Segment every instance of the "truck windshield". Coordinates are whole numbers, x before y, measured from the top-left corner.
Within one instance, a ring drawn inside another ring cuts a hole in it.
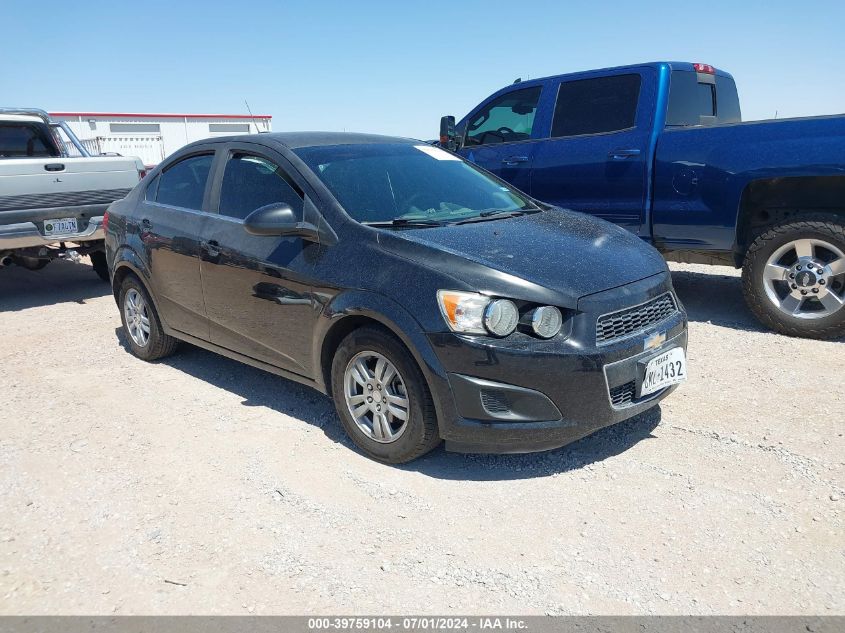
[[[492,218],[538,210],[532,202],[507,185],[452,154],[432,145],[403,143],[377,143],[305,147],[294,151],[325,185],[352,218],[361,223],[403,225],[435,225],[476,218]]]

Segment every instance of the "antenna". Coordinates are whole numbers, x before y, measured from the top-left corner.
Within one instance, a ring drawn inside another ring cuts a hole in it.
[[[262,131],[259,127],[251,110],[247,100],[245,98],[244,102],[251,118],[252,118],[253,125],[255,126],[256,132],[260,133]]]

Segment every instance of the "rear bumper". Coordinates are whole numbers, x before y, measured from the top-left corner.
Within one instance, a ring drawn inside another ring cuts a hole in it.
[[[58,236],[43,236],[43,219],[32,221],[9,224],[0,224],[0,251],[13,250],[43,246],[65,242],[79,243],[104,239],[104,232],[102,226],[103,218],[102,214],[108,205],[92,205],[90,209],[86,211],[86,215],[97,212],[100,214],[87,217],[79,217],[76,212],[65,209],[57,209],[45,219],[54,218],[77,217],[79,230],[77,233]],[[40,210],[38,215],[45,215]]]

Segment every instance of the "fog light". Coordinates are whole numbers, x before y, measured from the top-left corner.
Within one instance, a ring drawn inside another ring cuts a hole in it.
[[[531,325],[534,332],[537,336],[548,339],[557,335],[560,331],[563,321],[561,312],[558,308],[551,306],[543,306],[535,309],[532,316]]]
[[[493,336],[504,337],[512,333],[515,329],[519,320],[519,312],[515,304],[511,301],[504,299],[498,299],[489,303],[484,313],[484,325]]]

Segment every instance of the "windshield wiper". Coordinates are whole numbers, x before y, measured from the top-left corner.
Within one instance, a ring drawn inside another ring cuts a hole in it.
[[[528,209],[511,210],[493,209],[482,211],[476,216],[456,221],[452,223],[456,225],[469,223],[480,222],[497,219],[516,217],[527,214],[535,213],[541,210],[530,208]]]
[[[403,227],[412,228],[440,226],[444,223],[438,220],[424,219],[395,218],[387,221],[382,221],[362,222],[363,225],[381,228]]]

